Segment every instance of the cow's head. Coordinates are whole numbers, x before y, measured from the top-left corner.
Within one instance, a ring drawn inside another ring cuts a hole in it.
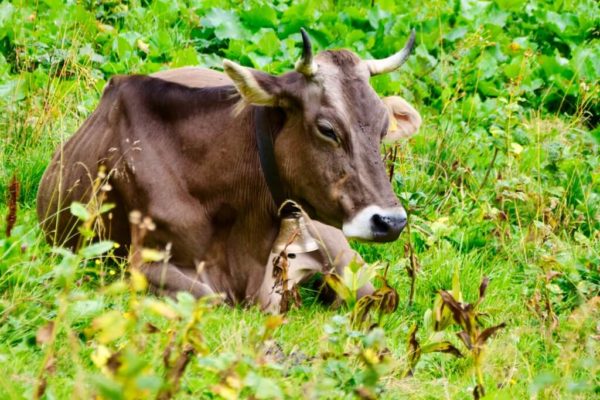
[[[408,58],[414,43],[414,31],[402,51],[385,59],[364,61],[348,50],[324,51],[313,57],[308,35],[302,30],[304,48],[302,58],[297,62],[295,71],[275,76],[241,66],[228,60],[224,60],[224,68],[246,103],[265,106],[281,107],[286,112],[286,123],[275,139],[275,154],[282,181],[290,197],[302,204],[312,217],[334,226],[341,227],[347,237],[373,241],[391,241],[396,239],[406,224],[406,212],[399,203],[390,185],[380,151],[381,140],[391,141],[414,134],[422,121],[419,114],[399,96],[380,99],[368,82],[371,76],[396,70]]]

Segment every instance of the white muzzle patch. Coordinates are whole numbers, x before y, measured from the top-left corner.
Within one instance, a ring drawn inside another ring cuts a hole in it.
[[[369,241],[377,240],[379,232],[374,229],[373,219],[377,216],[378,219],[390,219],[406,221],[407,215],[403,207],[385,208],[385,209],[375,205],[371,205],[364,208],[355,215],[350,221],[344,222],[342,229],[344,235],[348,238]]]

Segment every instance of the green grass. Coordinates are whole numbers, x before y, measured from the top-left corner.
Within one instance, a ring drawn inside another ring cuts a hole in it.
[[[186,368],[176,398],[212,398],[238,391],[241,398],[357,398],[363,388],[388,399],[468,399],[476,384],[471,357],[457,359],[445,354],[423,354],[412,377],[400,378],[408,363],[407,341],[410,327],[419,324],[418,340],[449,340],[467,354],[456,335],[457,326],[436,334],[425,319],[438,291],[451,288],[454,271],[458,270],[464,301],[475,302],[482,277],[492,278],[481,309],[489,314],[485,326],[506,322],[508,326],[488,341],[483,369],[488,398],[593,399],[600,394],[600,311],[600,153],[598,145],[599,10],[595,2],[503,2],[433,2],[416,7],[383,0],[359,5],[281,2],[271,9],[258,1],[246,3],[211,1],[196,5],[179,2],[119,3],[64,5],[57,1],[0,3],[0,197],[6,198],[10,179],[15,174],[21,185],[17,224],[10,238],[0,232],[0,399],[32,398],[45,380],[45,398],[145,398],[154,396],[166,382],[163,353],[175,334],[174,356],[193,341],[196,354]],[[381,331],[353,330],[341,320],[350,310],[323,306],[305,295],[306,305],[287,314],[284,323],[265,334],[265,327],[279,324],[255,309],[197,306],[185,298],[173,303],[133,289],[127,266],[108,255],[76,258],[71,266],[44,242],[35,217],[35,194],[41,176],[55,148],[77,129],[96,105],[106,80],[115,73],[151,72],[163,68],[198,64],[215,67],[225,57],[274,73],[289,69],[299,52],[299,26],[307,26],[317,48],[347,47],[364,56],[385,56],[402,44],[411,26],[417,28],[417,48],[404,70],[372,80],[381,95],[399,93],[411,101],[424,117],[424,127],[413,139],[399,145],[393,186],[410,213],[411,230],[394,243],[382,245],[353,244],[368,262],[389,262],[388,281],[399,292],[398,310],[383,317]],[[412,244],[419,267],[414,302],[410,307],[407,244]],[[122,364],[111,372],[111,363],[97,358],[103,348]],[[364,356],[370,351],[386,355],[372,366]],[[268,358],[276,342],[286,356]],[[55,321],[54,336],[46,337],[42,328]],[[120,333],[114,340],[102,339],[103,329]],[[195,313],[205,307],[207,311],[190,325]],[[7,215],[7,206],[0,203],[0,215]]]

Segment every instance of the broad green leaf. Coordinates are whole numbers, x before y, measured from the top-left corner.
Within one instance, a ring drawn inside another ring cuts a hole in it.
[[[262,377],[254,372],[250,372],[246,378],[244,384],[252,389],[257,399],[283,399],[283,393],[280,387],[273,379],[269,378]]]
[[[340,276],[334,273],[325,275],[325,280],[328,285],[332,288],[341,299],[345,301],[349,301],[353,297],[350,289],[344,283]]]
[[[259,38],[257,43],[258,47],[262,53],[266,55],[271,57],[278,53],[280,49],[281,45],[279,39],[275,33],[272,29],[262,29],[257,35]]]
[[[467,28],[463,26],[460,26],[456,28],[445,34],[445,39],[451,42],[453,42],[459,39],[461,39],[465,36],[467,32]]]
[[[91,258],[99,256],[107,252],[113,248],[115,243],[112,241],[105,240],[105,241],[96,242],[84,247],[79,250],[79,254],[84,258]]]
[[[89,333],[94,335],[99,343],[106,344],[112,342],[122,337],[125,333],[128,326],[128,322],[121,312],[116,310],[111,310],[94,319],[91,326],[88,330]]]
[[[104,309],[104,304],[102,300],[98,299],[94,300],[85,300],[77,301],[70,305],[69,310],[69,314],[74,321],[79,321],[87,319],[96,316],[101,313]]]
[[[205,16],[202,20],[204,26],[214,29],[215,35],[219,40],[228,39],[243,39],[248,34],[243,27],[239,18],[235,12],[231,10],[226,10],[219,8],[212,8]]]
[[[71,214],[83,221],[88,221],[91,217],[91,215],[87,209],[82,203],[78,202],[72,202],[70,206],[70,210]]]
[[[198,56],[194,48],[185,48],[187,49],[176,50],[172,55],[172,60],[171,67],[195,66],[199,65],[198,64]]]
[[[277,15],[275,10],[272,5],[262,4],[264,5],[253,5],[248,9],[241,11],[241,16],[242,20],[247,27],[255,29],[266,27],[276,27],[277,23]]]

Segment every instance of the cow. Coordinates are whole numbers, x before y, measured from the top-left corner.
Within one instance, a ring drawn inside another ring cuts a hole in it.
[[[269,255],[279,228],[279,202],[290,198],[308,214],[310,232],[321,241],[320,250],[307,261],[311,266],[293,278],[298,282],[317,270],[342,272],[345,265],[360,256],[349,247],[348,238],[380,242],[396,241],[406,223],[407,215],[392,190],[380,152],[381,140],[392,141],[415,134],[422,122],[418,112],[398,95],[380,99],[369,83],[369,77],[395,70],[406,61],[414,45],[414,30],[402,51],[382,60],[363,60],[349,50],[327,50],[314,55],[308,34],[302,29],[303,51],[293,71],[277,76],[242,66],[230,60],[223,60],[223,73],[193,66],[149,75],[112,76],[95,111],[69,140],[58,148],[40,183],[36,210],[48,242],[73,247],[81,240],[76,218],[68,211],[72,202],[90,203],[102,188],[96,183],[99,173],[103,180],[105,201],[116,207],[101,217],[100,237],[112,240],[127,248],[131,245],[130,213],[135,210],[152,218],[155,229],[146,233],[145,247],[170,248],[169,261],[147,262],[141,267],[151,286],[169,295],[185,290],[198,298],[219,293],[230,303],[257,303],[264,309],[276,309],[280,298],[275,292]],[[361,289],[361,296],[374,290],[369,284]],[[261,134],[267,139],[265,151]],[[271,164],[264,163],[265,152]]]

